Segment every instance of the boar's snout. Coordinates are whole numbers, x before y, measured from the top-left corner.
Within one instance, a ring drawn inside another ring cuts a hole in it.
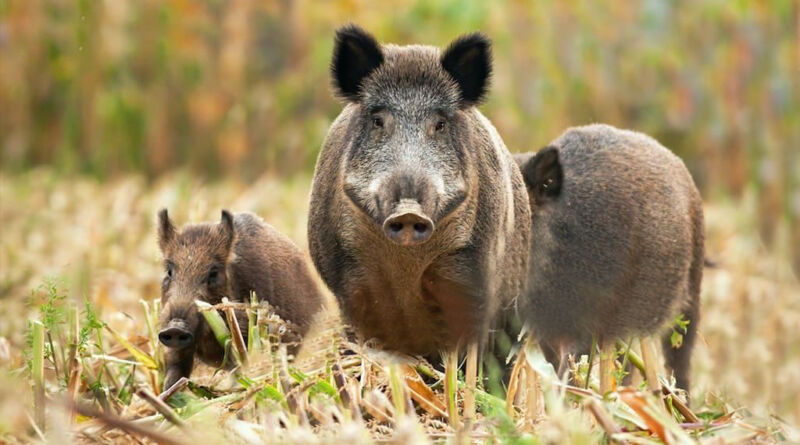
[[[161,343],[168,348],[181,349],[191,346],[194,341],[194,334],[189,330],[185,321],[177,319],[173,319],[168,323],[167,327],[159,332],[158,337]]]
[[[432,220],[423,214],[421,207],[416,201],[405,200],[396,206],[395,212],[386,219],[383,224],[383,230],[387,237],[393,242],[402,246],[411,246],[424,243],[430,239],[434,229],[434,224]]]

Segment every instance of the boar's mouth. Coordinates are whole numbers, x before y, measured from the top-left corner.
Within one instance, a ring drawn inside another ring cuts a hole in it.
[[[343,187],[344,193],[350,202],[360,210],[364,214],[370,217],[375,223],[380,225],[382,223],[382,219],[380,215],[380,207],[376,201],[372,206],[368,205],[359,195],[357,190],[357,186],[353,184],[345,183]]]
[[[384,209],[388,203],[384,203],[377,194],[366,199],[360,195],[358,186],[354,184],[344,183],[343,188],[344,194],[353,205],[361,212],[370,218],[380,227],[384,227],[387,218],[399,215],[401,203],[395,203],[388,208]],[[434,203],[430,212],[420,212],[422,216],[428,219],[434,225],[456,211],[467,199],[467,194],[465,190],[456,190],[448,196],[440,196],[436,198]]]
[[[462,190],[458,190],[447,199],[443,206],[437,206],[437,210],[434,214],[433,221],[440,221],[451,214],[457,209],[466,201],[467,197],[467,193]]]

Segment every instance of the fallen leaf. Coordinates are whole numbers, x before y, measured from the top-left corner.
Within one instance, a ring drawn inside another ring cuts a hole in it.
[[[418,403],[424,410],[433,415],[447,418],[447,409],[445,403],[440,399],[436,395],[425,383],[415,369],[411,365],[404,364],[400,366],[403,373],[405,384],[409,391],[412,399]]]

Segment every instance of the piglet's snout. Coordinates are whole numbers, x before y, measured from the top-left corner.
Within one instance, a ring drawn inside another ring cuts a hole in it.
[[[191,346],[194,342],[194,334],[189,330],[186,321],[179,319],[172,319],[165,328],[160,331],[158,335],[159,341],[165,346],[169,348],[182,349]]]

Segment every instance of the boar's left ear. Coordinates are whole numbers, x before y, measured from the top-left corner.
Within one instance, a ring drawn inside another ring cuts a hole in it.
[[[172,241],[176,234],[176,230],[168,215],[168,210],[165,207],[158,212],[158,236],[159,248],[164,252],[168,244]]]
[[[354,25],[348,25],[337,29],[336,34],[331,69],[334,87],[337,92],[341,97],[354,102],[359,100],[362,81],[375,69],[383,63],[384,57],[379,45],[375,38],[359,27]]]
[[[538,151],[535,155],[523,165],[521,165],[521,171],[530,195],[539,203],[554,199],[560,194],[563,181],[563,171],[560,161],[557,147],[551,146],[547,146]]]
[[[227,210],[222,210],[221,215],[220,228],[224,236],[226,249],[230,250],[233,245],[235,241],[236,236],[233,215]]]
[[[441,58],[441,63],[443,67],[456,81],[461,91],[461,98],[465,106],[477,105],[484,99],[488,89],[492,66],[491,42],[483,33],[473,33],[458,38],[446,49]]]

